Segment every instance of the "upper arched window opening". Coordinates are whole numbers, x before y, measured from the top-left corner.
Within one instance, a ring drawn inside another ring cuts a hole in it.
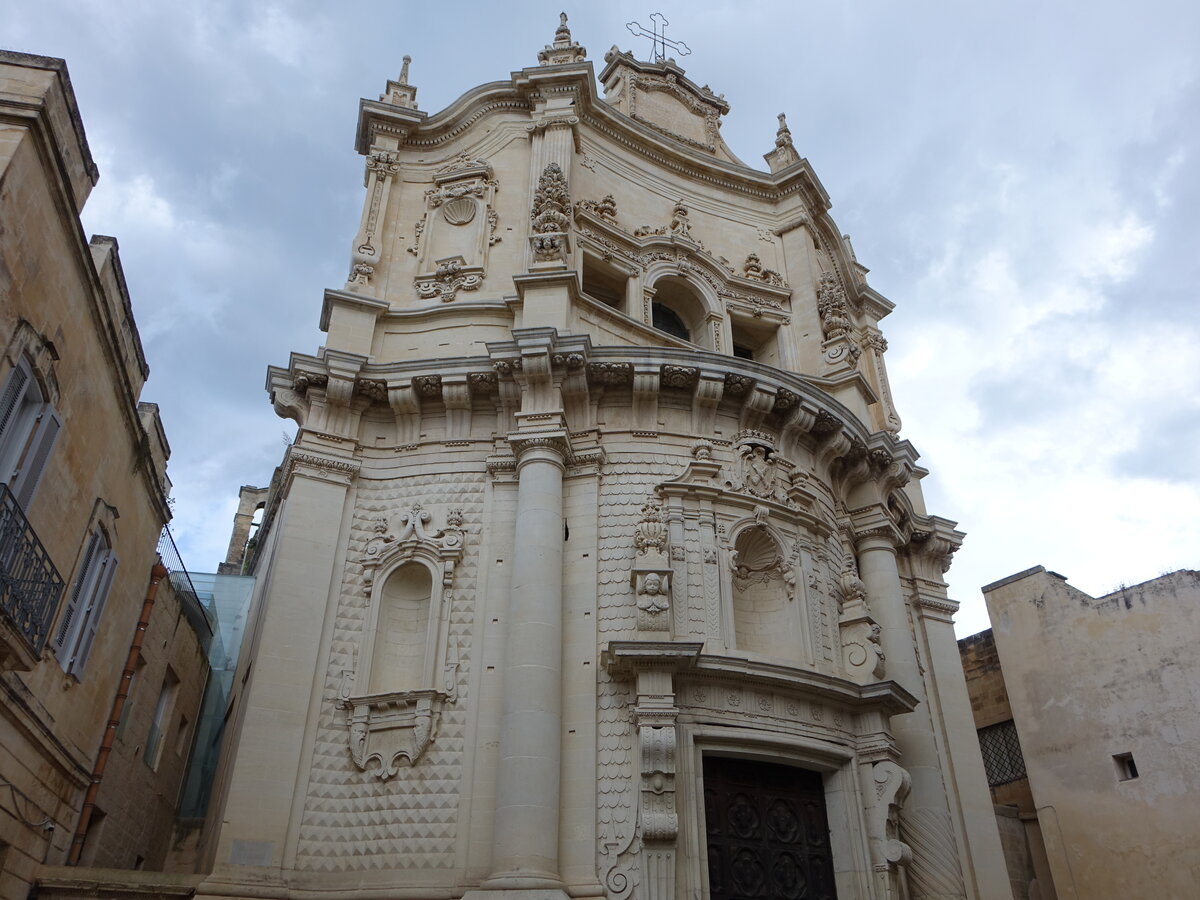
[[[653,327],[673,337],[695,343],[702,343],[701,337],[704,333],[705,305],[696,288],[683,278],[676,276],[663,276],[654,285],[654,297],[651,308]]]

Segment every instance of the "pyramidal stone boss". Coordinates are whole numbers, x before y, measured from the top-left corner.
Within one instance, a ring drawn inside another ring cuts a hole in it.
[[[198,897],[469,898],[1010,898],[973,727],[942,576],[964,535],[923,506],[917,450],[902,438],[886,375],[880,321],[890,310],[828,214],[829,199],[781,118],[766,173],[741,163],[720,138],[726,100],[689,80],[672,58],[648,63],[614,47],[597,77],[564,18],[535,65],[470,91],[436,115],[419,110],[408,70],[360,108],[356,147],[366,160],[364,207],[343,287],[324,292],[325,348],[268,371],[274,408],[300,425],[271,493],[249,567],[258,577],[250,633],[204,850],[210,870]]]

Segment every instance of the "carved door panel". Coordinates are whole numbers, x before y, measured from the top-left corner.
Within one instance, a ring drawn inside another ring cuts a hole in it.
[[[704,758],[705,814],[711,900],[837,900],[822,779],[819,773],[783,765],[717,757]]]

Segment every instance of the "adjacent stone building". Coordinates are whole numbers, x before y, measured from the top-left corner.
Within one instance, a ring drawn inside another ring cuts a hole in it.
[[[597,78],[564,19],[535,65],[470,91],[436,115],[418,110],[407,58],[399,78],[361,105],[356,146],[365,159],[366,199],[344,286],[324,292],[324,348],[269,371],[267,387],[278,413],[300,424],[245,565],[258,579],[230,716],[231,747],[218,774],[207,846],[212,873],[197,890],[204,897],[609,897],[1009,898],[1010,894],[956,650],[943,574],[963,535],[923,506],[917,450],[902,437],[886,376],[880,321],[890,310],[829,215],[830,200],[781,119],[765,173],[738,161],[719,135],[729,103],[668,60],[642,61],[613,48]]]
[[[1193,752],[1200,743],[1200,668],[1193,646],[1200,629],[1200,571],[1181,570],[1095,599],[1069,585],[1063,577],[1038,566],[984,587],[993,629],[959,642],[994,800],[1008,807],[1024,825],[1027,841],[1005,840],[1010,872],[1027,874],[1015,895],[1043,900],[1124,900],[1131,897],[1191,897],[1200,878],[1200,855],[1194,835],[1200,833],[1200,814],[1194,799],[1200,791],[1200,771]]]
[[[163,852],[156,830],[169,829],[174,815],[153,798],[164,795],[173,803],[194,717],[187,704],[196,702],[208,668],[200,651],[205,618],[179,624],[185,599],[166,585],[156,548],[168,516],[166,463],[169,451],[156,406],[138,401],[148,374],[114,238],[84,236],[78,217],[97,176],[63,60],[0,51],[0,899],[24,900],[42,868],[94,857],[127,865],[151,865]],[[119,765],[126,743],[141,744],[144,773]],[[161,736],[149,763],[143,763],[151,727]]]

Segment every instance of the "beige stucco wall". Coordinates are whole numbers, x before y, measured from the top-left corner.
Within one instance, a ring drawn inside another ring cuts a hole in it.
[[[996,643],[1058,897],[1121,900],[1134,896],[1190,897],[1200,877],[1200,853],[1194,836],[1200,832],[1200,812],[1194,799],[1200,788],[1200,771],[1194,754],[1200,738],[1200,666],[1194,651],[1194,637],[1200,627],[1200,572],[1182,570],[1096,599],[1070,586],[1064,578],[1039,566],[984,588]],[[1132,753],[1139,777],[1123,781],[1113,756]]]

